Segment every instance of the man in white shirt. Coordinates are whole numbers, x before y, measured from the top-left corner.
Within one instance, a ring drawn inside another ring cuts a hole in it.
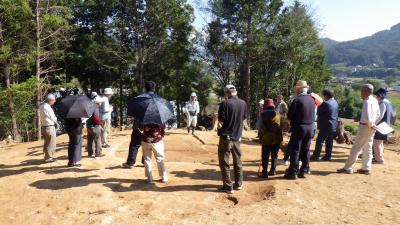
[[[192,134],[194,134],[196,126],[197,126],[197,116],[200,111],[200,108],[198,100],[197,102],[197,97],[196,93],[192,93],[190,99],[187,103],[186,107],[187,109],[187,129],[189,134],[192,129]]]
[[[109,101],[111,98],[113,94],[113,92],[111,88],[105,88],[103,93],[104,95],[101,100],[102,101],[100,109],[100,113],[102,122],[102,133],[101,137],[102,141],[102,148],[106,148],[110,147],[108,140],[109,135],[111,127],[111,114],[114,108],[110,105]]]
[[[353,173],[353,167],[360,153],[362,152],[362,165],[361,169],[357,170],[358,173],[369,175],[371,174],[372,154],[373,137],[376,131],[376,124],[378,121],[380,114],[380,108],[377,99],[374,98],[372,94],[374,89],[371,84],[367,84],[362,87],[361,91],[361,95],[364,100],[361,113],[361,117],[357,134],[349,156],[343,168],[337,170],[338,173],[346,173],[350,174]]]
[[[51,106],[55,104],[56,100],[55,96],[52,94],[48,94],[45,102],[41,104],[39,108],[41,125],[42,127],[42,133],[44,141],[43,151],[44,153],[44,158],[45,162],[53,162],[57,160],[54,158],[54,154],[56,149],[56,131],[59,127],[57,120],[57,119]]]

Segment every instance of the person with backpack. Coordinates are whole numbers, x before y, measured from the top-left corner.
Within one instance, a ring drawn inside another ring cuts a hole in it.
[[[283,136],[281,128],[281,118],[279,113],[275,111],[275,106],[272,99],[265,99],[264,110],[261,114],[261,124],[260,133],[262,148],[262,153],[261,158],[262,164],[262,171],[259,175],[260,178],[268,178],[268,176],[272,176],[276,175],[276,170],[278,154],[281,143],[283,139]],[[268,166],[270,156],[271,158],[271,165],[269,173],[268,171]]]
[[[381,88],[374,93],[379,103],[380,113],[377,124],[379,125],[381,123],[386,122],[389,126],[391,122],[391,117],[394,111],[391,104],[387,98],[387,90]],[[384,146],[383,142],[388,139],[388,135],[383,134],[378,131],[377,131],[374,136],[373,145],[373,150],[374,162],[378,164],[384,164],[384,159],[383,154],[384,150]]]

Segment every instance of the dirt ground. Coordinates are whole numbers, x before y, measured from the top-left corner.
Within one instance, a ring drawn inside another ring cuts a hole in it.
[[[242,147],[245,176],[244,190],[231,195],[219,192],[216,189],[221,185],[219,169],[217,163],[217,146],[218,138],[214,132],[198,132],[197,137],[185,134],[183,130],[169,130],[166,140],[166,166],[170,176],[170,183],[150,185],[145,182],[144,168],[122,169],[121,165],[126,159],[130,135],[130,131],[114,132],[111,140],[112,148],[105,150],[106,157],[98,159],[84,157],[81,168],[66,168],[66,152],[67,138],[64,134],[58,138],[57,162],[49,164],[42,164],[42,155],[41,142],[27,143],[0,148],[0,224],[64,225],[75,224],[364,224],[375,224],[379,225],[400,224],[400,146],[388,146],[385,155],[386,165],[373,165],[373,174],[369,176],[357,174],[347,175],[335,173],[336,169],[342,167],[351,146],[343,145],[335,145],[333,162],[317,162],[311,164],[312,174],[305,179],[290,181],[282,179],[285,166],[278,166],[278,175],[267,180],[257,179],[257,174],[260,156],[260,146],[250,140],[256,137],[254,132],[246,132]],[[361,166],[357,162],[356,169]]]

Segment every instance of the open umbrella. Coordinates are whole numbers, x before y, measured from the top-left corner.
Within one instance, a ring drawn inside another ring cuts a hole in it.
[[[311,94],[310,92],[310,95],[313,99],[315,104],[317,107],[321,105],[323,102],[323,98],[317,94],[312,92]]]
[[[61,100],[57,105],[58,112],[66,118],[88,118],[92,115],[96,108],[96,106],[94,102],[89,98],[85,95],[69,95]]]
[[[155,94],[144,93],[138,96],[131,98],[128,102],[128,115],[132,116],[144,124],[164,124],[169,120],[174,117],[174,112],[172,104],[168,101],[161,97]]]

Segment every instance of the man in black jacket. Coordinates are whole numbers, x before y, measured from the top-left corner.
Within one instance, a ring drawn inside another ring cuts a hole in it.
[[[286,172],[284,177],[287,179],[305,178],[305,174],[309,172],[309,157],[310,159],[309,151],[312,138],[314,132],[315,110],[315,104],[311,96],[307,94],[308,88],[307,82],[299,80],[296,85],[295,90],[296,97],[295,97],[290,106],[288,114],[288,118],[291,122],[291,128],[292,134],[289,143],[290,148],[291,146],[290,159],[290,165]],[[299,171],[299,160],[301,160],[302,164]]]
[[[227,100],[223,101],[220,105],[218,113],[218,118],[222,126],[218,131],[220,138],[218,149],[219,166],[220,166],[223,183],[223,187],[221,189],[226,192],[232,194],[236,190],[241,190],[243,186],[242,187],[243,176],[240,145],[244,121],[247,117],[247,106],[245,102],[237,97],[237,93],[236,88],[232,85],[227,85],[224,90]],[[230,177],[229,158],[232,152],[235,182],[233,185]]]

